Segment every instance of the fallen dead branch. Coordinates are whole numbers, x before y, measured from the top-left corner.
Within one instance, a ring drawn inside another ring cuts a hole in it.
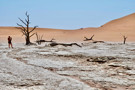
[[[84,37],[86,39],[83,41],[93,41],[93,43],[104,43],[104,41],[97,41],[93,40],[94,35],[93,34],[90,38]]]
[[[86,60],[89,62],[96,62],[100,64],[106,63],[107,62],[111,60],[115,60],[117,58],[113,57],[90,57],[92,58]]]
[[[73,46],[74,45],[79,47],[83,47],[76,43],[67,44],[61,43],[51,43],[50,46],[53,47],[59,45],[65,46],[65,47],[69,46]]]
[[[86,39],[83,41],[88,41],[93,40],[94,35],[93,34],[90,38],[84,37]]]
[[[126,66],[119,65],[111,64],[113,65],[109,65],[107,66],[116,67],[120,67],[127,70],[132,70],[130,67]]]
[[[53,38],[49,41],[41,39],[43,38],[43,35],[41,36],[36,33],[36,37],[37,37],[36,43],[41,44],[43,42],[54,42],[55,39]]]
[[[104,43],[104,41],[93,41],[93,43]]]
[[[41,42],[39,43],[46,42],[54,42],[55,39],[53,39],[49,41],[45,40],[39,40],[35,41],[38,43]]]

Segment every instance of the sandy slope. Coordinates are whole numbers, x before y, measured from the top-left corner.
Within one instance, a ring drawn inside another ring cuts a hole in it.
[[[96,28],[86,28],[75,30],[66,30],[56,29],[40,28],[39,28],[34,31],[39,33],[39,35],[44,35],[43,39],[49,40],[53,38],[57,39],[56,40],[56,41],[69,42],[82,42],[84,38],[84,36],[89,37],[95,34],[94,40],[95,38],[95,40],[112,41],[121,41],[123,40],[122,35],[124,35],[128,36],[127,42],[134,42],[135,40],[135,13],[132,14],[118,19],[109,22],[105,24],[100,27]],[[22,35],[20,31],[13,27],[0,27],[0,42],[6,42],[7,36],[10,35],[13,37],[15,43],[16,42],[24,42],[24,37]],[[35,41],[36,39],[35,35],[32,39],[32,41]]]

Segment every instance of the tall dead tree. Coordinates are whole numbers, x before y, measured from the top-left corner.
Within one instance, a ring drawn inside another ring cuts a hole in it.
[[[127,37],[123,35],[123,40],[124,38],[123,44],[125,44],[127,39]]]
[[[25,36],[26,44],[27,45],[31,44],[30,39],[35,33],[31,33],[39,26],[34,26],[31,30],[29,27],[30,23],[29,16],[26,11],[26,15],[25,13],[26,17],[26,18],[27,19],[23,20],[19,18],[19,19],[24,25],[16,23],[18,24],[16,25],[20,27],[16,27],[16,28],[21,30],[22,34]]]

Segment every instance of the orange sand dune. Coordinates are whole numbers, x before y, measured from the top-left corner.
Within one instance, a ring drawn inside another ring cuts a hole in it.
[[[115,20],[113,20],[105,24],[100,27],[96,28],[86,28],[74,30],[68,30],[56,29],[42,28],[38,28],[33,32],[37,32],[39,35],[43,35],[43,39],[48,40],[52,40],[50,39],[54,38],[59,42],[82,42],[84,40],[84,36],[89,37],[90,37],[94,34],[95,35],[94,38],[96,40],[108,41],[119,42],[123,41],[122,35],[124,35],[128,36],[127,41],[130,42],[135,42],[135,13],[132,14]],[[0,42],[7,42],[7,38],[9,35],[12,36],[13,40],[13,42],[25,42],[25,38],[19,30],[14,27],[0,27]],[[36,41],[36,36],[33,36],[31,39],[31,41]]]

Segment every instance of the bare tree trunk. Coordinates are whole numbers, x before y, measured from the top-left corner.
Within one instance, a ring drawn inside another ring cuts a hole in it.
[[[124,38],[123,44],[125,44],[127,39],[127,37],[123,35],[123,40]]]
[[[128,38],[124,38],[124,43],[123,41],[124,45],[126,43],[126,39]]]
[[[29,36],[27,36],[26,39],[26,45],[29,45],[31,43],[30,40]]]

